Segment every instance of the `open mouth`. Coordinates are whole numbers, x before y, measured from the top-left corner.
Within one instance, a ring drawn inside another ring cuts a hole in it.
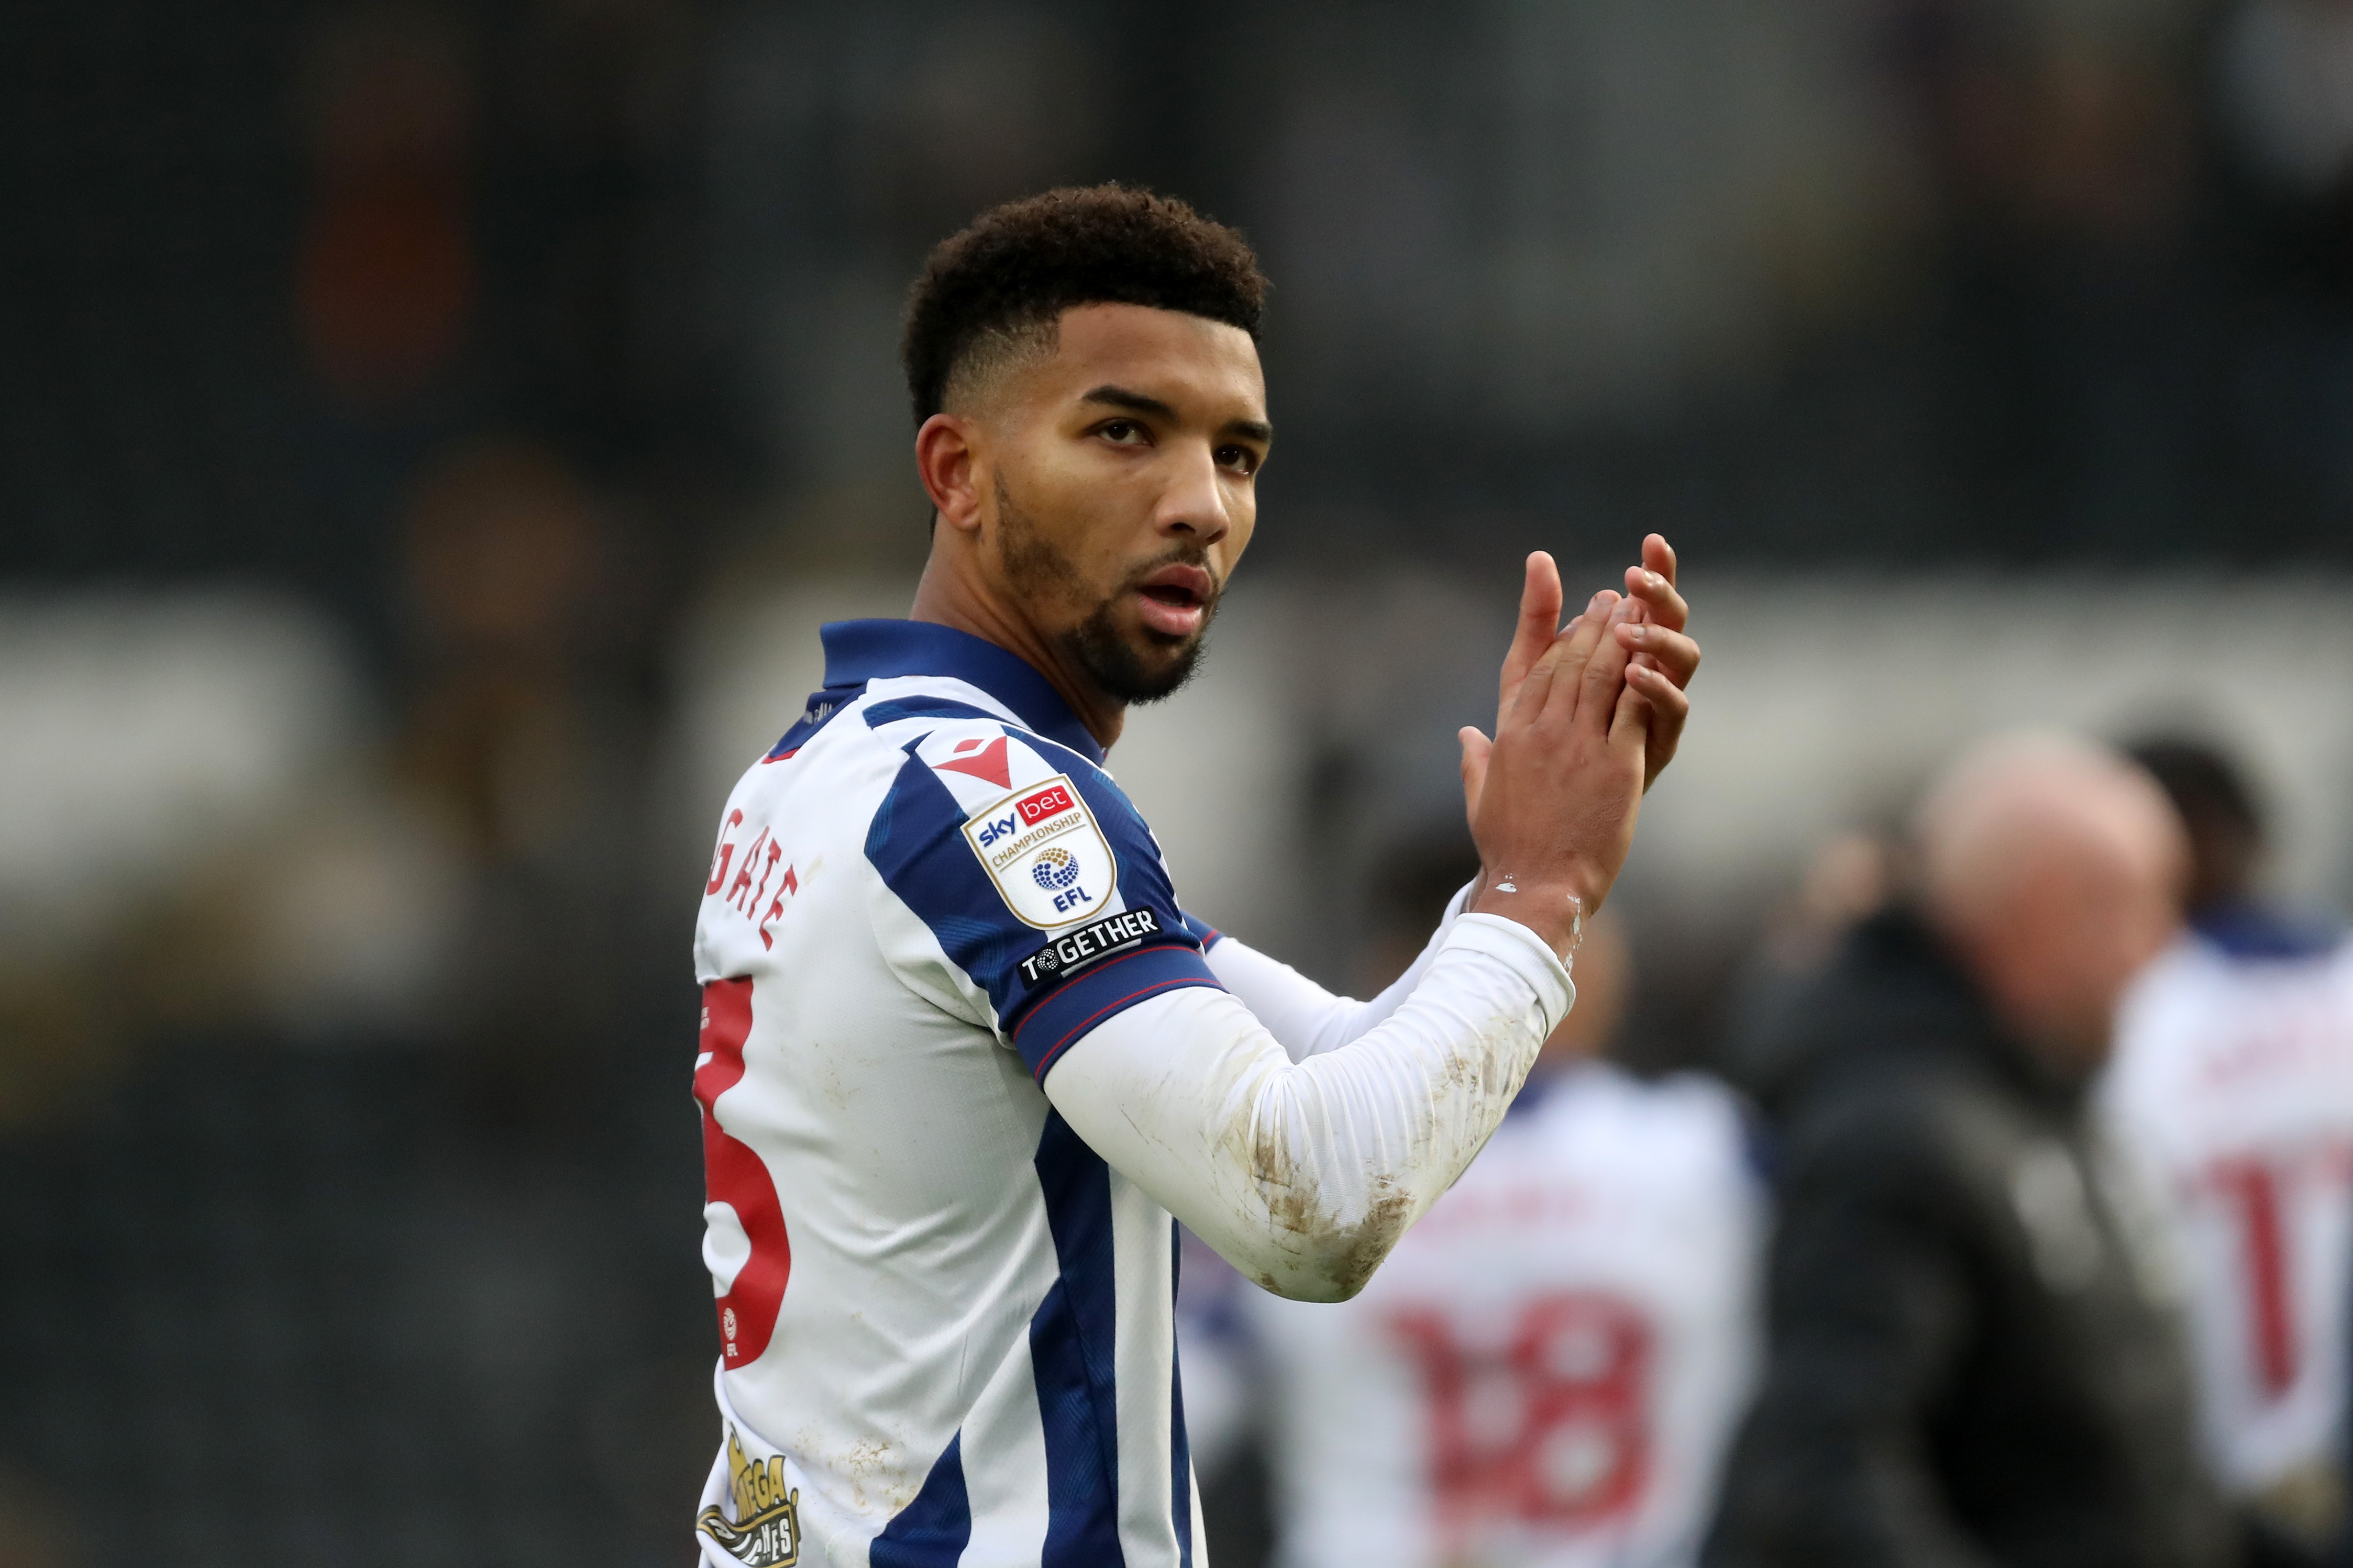
[[[1197,632],[1204,623],[1213,587],[1212,578],[1200,567],[1174,563],[1152,573],[1137,586],[1143,620],[1149,628],[1168,636],[1184,637]]]

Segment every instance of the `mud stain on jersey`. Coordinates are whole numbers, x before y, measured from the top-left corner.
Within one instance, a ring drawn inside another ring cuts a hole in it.
[[[889,1486],[880,1484],[893,1468],[891,1461],[892,1445],[882,1439],[871,1437],[860,1440],[841,1454],[833,1466],[834,1472],[850,1484],[854,1507],[863,1513],[871,1510],[867,1489],[869,1481],[877,1483],[876,1489],[882,1493],[890,1512],[895,1513],[913,1499],[913,1491],[903,1485]]]

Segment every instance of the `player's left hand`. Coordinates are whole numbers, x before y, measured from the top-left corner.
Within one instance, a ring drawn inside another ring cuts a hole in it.
[[[1627,685],[1649,701],[1650,717],[1646,752],[1645,792],[1674,755],[1689,714],[1687,687],[1703,657],[1697,644],[1685,632],[1689,608],[1676,587],[1677,555],[1662,536],[1652,533],[1642,542],[1642,565],[1627,569],[1627,593],[1634,602],[1633,611],[1616,628],[1616,637],[1632,656],[1626,673]]]

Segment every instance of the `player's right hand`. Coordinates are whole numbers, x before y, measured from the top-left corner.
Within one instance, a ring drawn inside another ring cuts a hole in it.
[[[1573,951],[1583,918],[1599,908],[1624,861],[1649,774],[1647,747],[1656,712],[1652,700],[1627,680],[1633,650],[1619,629],[1637,624],[1653,607],[1651,595],[1629,599],[1605,589],[1566,628],[1550,635],[1560,604],[1559,576],[1549,557],[1540,552],[1530,559],[1519,628],[1503,670],[1497,734],[1492,743],[1474,728],[1461,731],[1466,801],[1482,863],[1481,884],[1468,907],[1472,911],[1504,915],[1527,925],[1562,953]]]

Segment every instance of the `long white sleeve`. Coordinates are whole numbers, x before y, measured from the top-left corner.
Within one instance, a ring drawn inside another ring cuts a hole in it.
[[[1283,963],[1224,934],[1208,949],[1206,960],[1222,984],[1244,1003],[1296,1063],[1351,1042],[1392,1016],[1419,983],[1453,926],[1472,889],[1468,884],[1451,899],[1436,931],[1407,972],[1368,1003],[1336,994]]]
[[[1272,1034],[1234,994],[1198,986],[1174,991],[1117,1014],[1071,1047],[1048,1072],[1046,1096],[1095,1152],[1153,1196],[1243,1273],[1280,1296],[1333,1301],[1353,1297],[1401,1235],[1456,1178],[1500,1121],[1541,1047],[1575,999],[1567,968],[1528,928],[1497,916],[1459,917],[1411,993],[1388,1018],[1348,1045],[1293,1063]]]

